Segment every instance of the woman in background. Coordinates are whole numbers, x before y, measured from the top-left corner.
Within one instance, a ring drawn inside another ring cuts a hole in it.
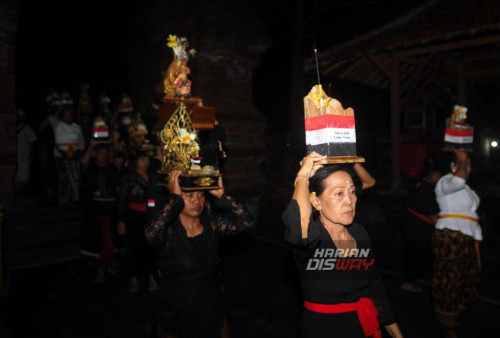
[[[144,235],[144,230],[148,221],[146,189],[149,181],[148,169],[150,165],[150,153],[143,151],[138,153],[135,158],[133,167],[123,177],[121,183],[118,207],[118,220],[117,229],[118,235],[124,235],[125,241],[125,248],[126,264],[130,278],[130,292],[135,293],[139,291],[139,276],[148,280],[148,291],[154,291],[158,289],[157,284],[153,276],[155,261],[154,253],[148,244]]]
[[[423,177],[417,183],[410,192],[409,196],[409,200],[404,217],[402,233],[404,242],[405,256],[405,274],[404,281],[401,286],[403,290],[411,292],[423,292],[422,288],[417,283],[417,279],[426,277],[430,277],[432,269],[432,262],[431,239],[435,224],[438,218],[439,209],[434,191],[435,185],[441,176],[441,173],[437,162],[431,159],[427,159],[424,164]]]
[[[449,337],[455,336],[454,329],[458,327],[458,317],[463,311],[477,296],[477,288],[479,280],[479,243],[482,239],[482,232],[478,220],[477,210],[480,200],[478,196],[466,183],[471,171],[471,160],[465,149],[461,148],[456,150],[443,152],[442,161],[447,174],[440,178],[436,185],[435,192],[440,211],[432,238],[432,244],[435,257],[432,291],[435,312],[437,320],[444,326],[449,329]]]

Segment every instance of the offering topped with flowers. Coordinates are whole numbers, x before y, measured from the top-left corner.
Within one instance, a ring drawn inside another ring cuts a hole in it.
[[[178,37],[175,35],[169,35],[167,45],[169,47],[173,49],[174,59],[169,65],[164,81],[164,93],[166,97],[170,97],[174,96],[181,97],[187,97],[191,96],[191,88],[192,82],[188,79],[188,75],[190,75],[190,69],[187,64],[190,56],[194,56],[196,52],[194,49],[187,50],[188,42],[185,37]]]

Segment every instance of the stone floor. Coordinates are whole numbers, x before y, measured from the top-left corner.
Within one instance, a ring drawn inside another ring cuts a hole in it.
[[[118,337],[122,338],[155,337],[155,314],[160,305],[158,294],[144,291],[137,294],[129,294],[127,279],[123,274],[108,275],[103,286],[96,287],[91,282],[82,259],[47,266],[19,269],[12,272],[10,293],[1,299],[0,312],[0,334],[1,338],[20,337],[68,337],[83,338]],[[296,272],[291,261],[290,251],[286,246],[251,236],[243,236],[223,245],[223,269],[227,316],[232,337],[295,337],[297,322],[300,315],[301,298],[297,283]],[[443,332],[433,318],[428,287],[423,293],[413,294],[400,290],[400,272],[382,267],[381,272],[388,294],[401,327],[406,337],[443,337]],[[459,337],[498,337],[500,333],[496,325],[500,320],[500,306],[498,293],[483,294],[463,315]],[[429,285],[422,281],[424,288]],[[493,282],[498,285],[499,280]]]
[[[7,293],[0,297],[0,338],[48,337],[101,338],[155,338],[155,314],[160,306],[158,294],[144,291],[133,295],[128,293],[128,282],[125,274],[108,275],[103,286],[93,285],[85,264],[78,254],[78,236],[81,208],[76,207],[71,210],[56,210],[52,207],[40,208],[38,215],[18,211],[24,218],[16,227],[7,230],[5,248]],[[301,310],[301,297],[289,247],[282,242],[282,229],[279,218],[290,192],[275,190],[260,198],[260,203],[254,206],[258,213],[258,226],[252,233],[232,238],[222,243],[221,250],[223,261],[222,267],[228,324],[233,338],[258,337],[281,338],[295,337]],[[395,313],[405,337],[443,337],[444,333],[433,318],[428,279],[420,280],[425,292],[415,294],[402,291],[400,287],[402,279],[403,250],[399,227],[404,203],[404,192],[378,189],[362,195],[357,212],[357,220],[366,227],[373,241],[378,266]],[[482,244],[483,267],[479,298],[462,316],[458,337],[500,337],[500,287],[500,221],[496,215],[500,200],[500,194],[488,192],[484,184],[475,188],[482,197],[481,218],[485,239]]]

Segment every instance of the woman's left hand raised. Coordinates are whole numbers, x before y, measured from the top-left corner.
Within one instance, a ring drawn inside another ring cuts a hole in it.
[[[218,181],[218,186],[220,187],[219,189],[209,190],[209,193],[217,198],[221,199],[225,191],[224,188],[222,178],[222,176],[219,176]]]

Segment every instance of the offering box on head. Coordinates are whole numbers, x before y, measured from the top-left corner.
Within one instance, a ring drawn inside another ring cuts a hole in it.
[[[173,49],[174,59],[170,64],[166,72],[163,82],[163,91],[164,95],[158,105],[158,116],[156,125],[153,132],[162,143],[162,166],[159,172],[168,175],[175,170],[180,170],[179,183],[183,191],[210,190],[219,189],[218,181],[221,174],[219,170],[219,158],[223,158],[224,152],[221,141],[216,137],[218,128],[216,126],[215,107],[204,106],[202,99],[191,95],[191,82],[187,76],[191,74],[188,64],[189,58],[195,54],[195,49],[187,50],[188,42],[186,38],[170,34],[167,41],[167,46]]]
[[[92,138],[97,142],[100,143],[110,143],[110,137],[109,130],[108,126],[103,118],[99,117],[98,117],[93,120],[92,134]]]
[[[462,147],[468,150],[468,151],[472,151],[473,147],[474,129],[471,125],[465,122],[467,115],[467,108],[459,105],[454,105],[453,112],[450,117],[446,119],[446,125],[444,139],[444,149],[457,149]]]
[[[214,128],[215,120],[215,107],[203,106],[203,100],[199,97],[192,97],[188,98],[176,97],[163,98],[163,102],[159,104],[158,117],[157,126],[162,127],[164,126],[176,110],[180,103],[184,104],[193,124],[195,129],[202,130],[210,130]]]
[[[356,134],[355,127],[354,110],[351,108],[344,109],[342,105],[338,100],[328,97],[324,92],[321,85],[315,85],[304,99],[304,114],[307,154],[314,151],[322,155],[327,155],[327,159],[320,161],[324,164],[364,162],[364,158],[356,155]]]

